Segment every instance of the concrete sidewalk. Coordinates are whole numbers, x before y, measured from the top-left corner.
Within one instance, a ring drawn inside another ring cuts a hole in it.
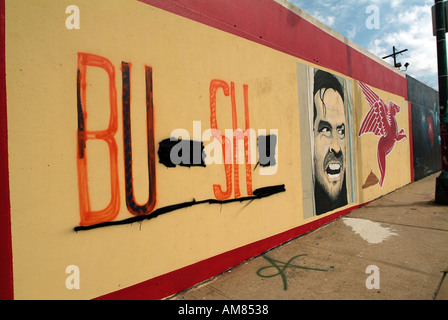
[[[439,174],[434,174],[424,179],[404,187],[342,217],[310,233],[295,239],[260,256],[252,259],[204,283],[169,298],[173,300],[314,300],[335,299],[376,300],[380,299],[395,300],[448,300],[448,277],[444,280],[445,272],[448,268],[448,207],[434,204],[435,180]]]

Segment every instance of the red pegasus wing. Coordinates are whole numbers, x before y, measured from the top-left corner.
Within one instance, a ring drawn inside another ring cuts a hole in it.
[[[364,119],[359,130],[358,137],[366,133],[372,133],[378,136],[384,136],[386,133],[386,128],[388,121],[387,119],[388,115],[388,110],[387,106],[384,102],[372,89],[362,82],[357,82],[370,106],[370,109]]]

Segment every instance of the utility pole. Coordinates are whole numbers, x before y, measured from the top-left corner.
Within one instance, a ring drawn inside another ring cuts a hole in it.
[[[405,49],[397,52],[395,46],[393,46],[393,53],[389,55],[382,58],[383,59],[390,58],[388,57],[393,57],[394,61],[394,67],[399,68],[401,67],[401,63],[397,63],[396,58],[397,55],[402,53],[408,51],[408,49]]]
[[[446,37],[448,17],[446,15],[446,2],[442,0],[435,0],[435,4],[433,8],[433,17],[434,29],[437,41],[438,74],[439,90],[440,120],[440,125],[442,168],[442,172],[440,176],[436,178],[436,187],[435,202],[439,204],[448,204],[448,116],[447,112],[448,98],[447,94],[448,90],[447,60]]]

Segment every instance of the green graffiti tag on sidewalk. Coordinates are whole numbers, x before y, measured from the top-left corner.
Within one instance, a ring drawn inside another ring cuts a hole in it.
[[[271,266],[266,266],[261,268],[256,272],[259,277],[266,278],[270,278],[278,276],[281,276],[283,283],[283,287],[286,292],[288,287],[287,284],[287,280],[286,276],[285,271],[288,268],[300,269],[326,272],[329,270],[314,268],[306,267],[293,264],[293,261],[301,257],[307,256],[307,254],[303,254],[292,257],[285,263],[274,259],[265,255],[261,256],[273,265]],[[262,271],[274,268],[277,270],[277,273],[271,274],[262,274]]]

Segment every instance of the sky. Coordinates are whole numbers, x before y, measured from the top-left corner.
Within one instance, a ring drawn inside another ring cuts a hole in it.
[[[287,0],[340,34],[381,58],[391,54],[395,45],[397,52],[408,48],[408,51],[397,56],[397,61],[404,66],[406,62],[409,63],[406,73],[438,91],[437,60],[437,50],[436,39],[433,35],[431,10],[434,0]],[[393,65],[393,58],[388,58],[384,60]]]

